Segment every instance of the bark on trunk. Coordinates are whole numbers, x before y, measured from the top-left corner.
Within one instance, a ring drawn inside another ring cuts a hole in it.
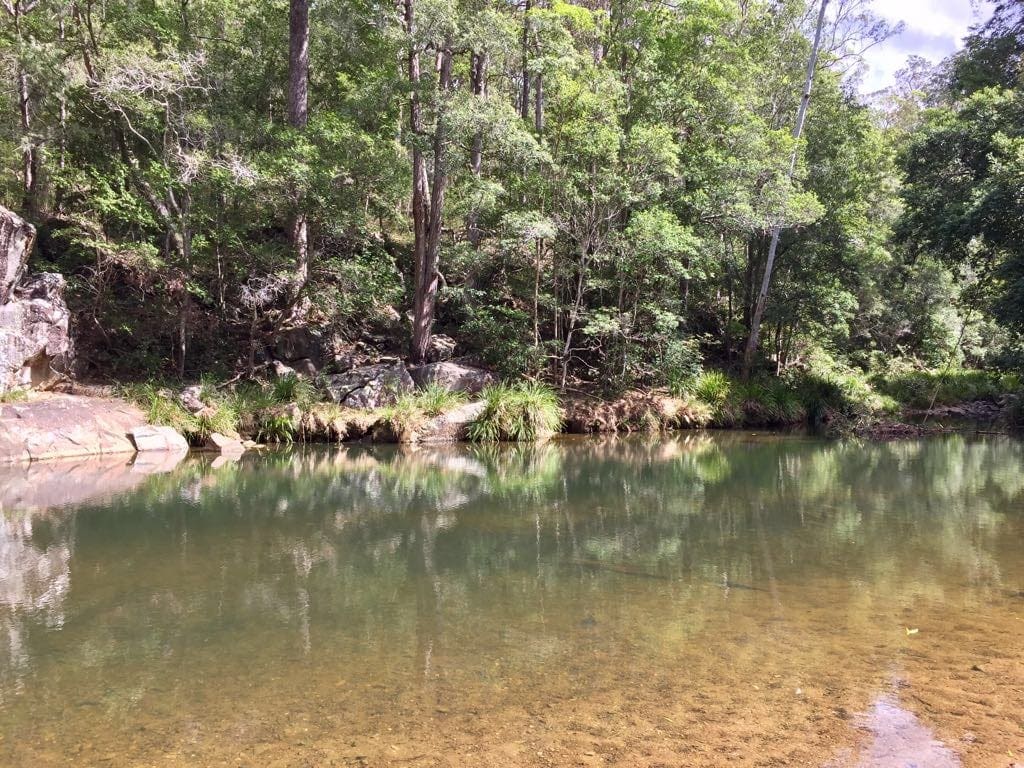
[[[525,0],[523,29],[522,36],[522,60],[523,60],[521,77],[520,114],[523,120],[529,119],[531,106],[530,97],[530,76],[528,68],[529,56],[528,52],[530,27],[529,14],[532,8],[532,0]]]
[[[289,78],[287,111],[289,126],[298,129],[304,129],[308,122],[309,48],[309,0],[290,0],[289,25]],[[308,281],[309,269],[308,219],[303,208],[302,193],[296,190],[295,197],[296,212],[291,227],[291,238],[296,258],[295,279],[298,293]]]

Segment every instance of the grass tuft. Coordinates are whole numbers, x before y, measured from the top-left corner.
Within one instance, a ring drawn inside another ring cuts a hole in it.
[[[531,442],[549,437],[560,429],[563,417],[563,413],[559,399],[555,391],[546,385],[536,382],[525,381],[512,384],[500,384],[485,389],[482,395],[486,407],[479,419],[469,426],[469,438],[478,442]]]

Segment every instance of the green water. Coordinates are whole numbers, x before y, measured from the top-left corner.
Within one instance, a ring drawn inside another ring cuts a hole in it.
[[[382,448],[281,452],[214,467],[208,459],[190,459],[168,473],[148,474],[115,460],[0,470],[0,765],[295,765],[623,765],[1012,765],[1024,750],[1024,447],[1009,438],[951,437],[877,444],[735,434],[564,442],[533,447],[455,447],[405,452]]]

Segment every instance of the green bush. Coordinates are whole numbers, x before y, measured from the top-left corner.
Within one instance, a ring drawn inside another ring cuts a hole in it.
[[[527,442],[545,438],[558,431],[561,426],[563,413],[557,394],[549,386],[536,382],[524,381],[513,384],[500,384],[486,389],[482,396],[485,403],[485,408],[479,419],[469,426],[469,436],[471,440],[483,442],[507,441],[516,442]]]
[[[933,402],[938,406],[981,400],[993,400],[1019,390],[1019,378],[1013,375],[1001,376],[986,371],[955,369],[946,372],[928,371],[910,371],[891,375],[877,374],[871,379],[875,389],[904,405],[915,408],[928,408]]]

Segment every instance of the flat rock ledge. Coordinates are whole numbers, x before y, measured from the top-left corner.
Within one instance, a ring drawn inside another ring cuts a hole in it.
[[[0,463],[11,463],[46,459],[96,455],[134,454],[138,450],[130,435],[132,431],[147,425],[146,416],[137,408],[121,400],[65,395],[52,395],[21,402],[0,404]],[[181,438],[174,452],[179,451],[185,439]]]

